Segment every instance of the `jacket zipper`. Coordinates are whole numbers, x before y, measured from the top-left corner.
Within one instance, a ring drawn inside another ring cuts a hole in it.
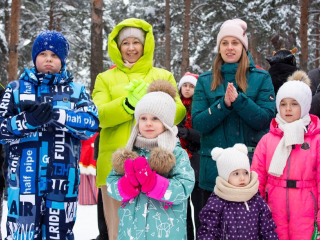
[[[287,192],[287,220],[289,223],[290,219],[289,206],[289,188],[286,188]],[[290,153],[288,161],[288,165],[287,176],[287,180],[289,180],[289,175],[290,163],[290,159],[291,153]]]
[[[226,228],[226,222],[224,222],[223,235],[223,239],[224,239],[228,240],[228,236]],[[225,239],[224,237],[225,235]]]

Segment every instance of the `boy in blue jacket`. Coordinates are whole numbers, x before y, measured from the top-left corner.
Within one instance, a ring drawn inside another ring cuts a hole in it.
[[[99,123],[98,116],[98,111],[82,84],[73,82],[73,77],[70,72],[66,70],[66,61],[69,51],[69,44],[67,40],[61,33],[54,31],[42,31],[35,40],[32,51],[32,58],[35,66],[30,69],[25,69],[20,79],[9,83],[0,102],[0,143],[8,145],[8,198],[7,239],[75,239],[72,230],[76,219],[77,201],[79,178],[79,168],[78,164],[80,155],[81,140],[85,140],[94,135],[98,128]]]

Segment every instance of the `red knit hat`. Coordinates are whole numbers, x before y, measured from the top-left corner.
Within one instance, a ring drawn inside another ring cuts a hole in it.
[[[184,83],[186,83],[187,82],[193,84],[195,86],[196,86],[197,80],[199,75],[188,72],[186,72],[184,76],[180,79],[178,87],[179,91],[181,87]]]

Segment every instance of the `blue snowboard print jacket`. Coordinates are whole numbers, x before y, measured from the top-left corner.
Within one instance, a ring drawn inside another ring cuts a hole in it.
[[[85,86],[74,82],[71,73],[63,69],[59,74],[48,74],[38,73],[33,69],[26,69],[19,79],[9,83],[0,102],[0,142],[7,145],[8,173],[7,177],[8,185],[8,210],[7,227],[8,239],[73,239],[72,230],[76,216],[76,209],[79,180],[79,168],[78,163],[80,158],[81,140],[89,139],[96,133],[99,123],[97,108],[91,100],[90,95],[86,93]],[[20,109],[22,103],[40,103],[44,102],[51,103],[56,120],[51,120],[46,124],[39,127],[35,127],[29,124],[26,117],[26,112]]]

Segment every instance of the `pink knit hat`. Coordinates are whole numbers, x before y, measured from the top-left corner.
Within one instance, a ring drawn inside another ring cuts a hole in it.
[[[180,79],[178,87],[178,90],[180,90],[181,86],[185,83],[187,82],[192,84],[192,85],[196,86],[197,80],[199,75],[193,74],[189,72],[186,72],[184,76]]]
[[[240,19],[231,19],[233,20],[228,20],[223,23],[220,28],[220,30],[217,37],[217,47],[219,48],[220,43],[223,38],[228,36],[229,37],[234,37],[238,38],[241,41],[247,51],[248,49],[248,40],[247,36],[245,32],[247,28],[247,23]]]

